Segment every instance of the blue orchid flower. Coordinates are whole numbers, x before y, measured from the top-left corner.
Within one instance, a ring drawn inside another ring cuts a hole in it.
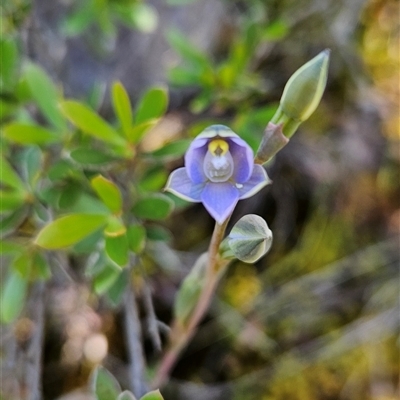
[[[249,198],[271,182],[266,172],[262,166],[254,163],[254,155],[250,146],[230,129],[223,125],[212,125],[206,129],[193,140],[185,155],[185,167],[179,168],[171,173],[165,188],[168,191],[185,200],[192,202],[202,202],[207,210],[217,223],[221,224],[230,216],[239,200]]]

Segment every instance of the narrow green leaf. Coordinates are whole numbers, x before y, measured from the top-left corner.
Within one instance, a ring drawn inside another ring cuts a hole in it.
[[[27,286],[27,279],[23,278],[17,271],[11,271],[3,287],[0,305],[1,315],[1,321],[8,324],[17,318],[24,306],[24,301],[26,296]]]
[[[116,131],[103,119],[91,109],[84,104],[74,101],[64,101],[60,103],[60,109],[67,118],[80,129],[84,132],[96,138],[105,142],[120,146],[124,146],[126,144],[124,139],[120,137]]]
[[[24,185],[20,178],[8,162],[3,156],[0,156],[0,182],[11,187],[16,189],[19,191],[24,191]]]
[[[99,150],[88,147],[80,147],[71,151],[70,156],[74,161],[85,166],[98,166],[102,167],[117,161],[119,159],[111,155],[103,152]]]
[[[25,148],[20,154],[20,157],[18,161],[21,169],[22,175],[25,181],[29,184],[31,188],[34,188],[41,173],[43,158],[43,154],[41,150],[38,146],[30,146]]]
[[[25,77],[32,96],[43,114],[52,125],[61,131],[65,130],[66,126],[65,120],[57,106],[60,96],[57,88],[42,68],[30,62],[26,67],[25,72]]]
[[[168,102],[168,95],[166,89],[160,88],[155,87],[148,90],[143,96],[138,106],[135,117],[135,123],[138,124],[154,119],[160,118],[165,112],[167,108]]]
[[[124,87],[120,82],[115,82],[112,88],[112,94],[113,104],[114,110],[121,124],[124,133],[127,137],[131,127],[133,119],[131,105],[129,97]]]
[[[16,254],[20,253],[24,250],[24,246],[21,244],[17,242],[10,240],[0,240],[0,255],[11,254]]]
[[[120,394],[117,399],[118,400],[137,400],[135,396],[130,392],[129,391],[125,391],[121,393]]]
[[[32,280],[48,280],[51,276],[51,272],[50,267],[41,253],[35,253],[33,260],[31,274],[30,276]]]
[[[142,225],[136,224],[134,224],[129,226],[127,230],[127,234],[128,242],[130,250],[136,254],[138,254],[142,252],[145,246],[146,238],[146,230]]]
[[[122,206],[122,196],[120,191],[118,187],[112,182],[101,175],[97,175],[96,177],[91,180],[91,185],[94,190],[104,203],[113,213],[117,213],[121,212]]]
[[[34,144],[42,145],[45,144],[53,143],[59,140],[59,137],[51,131],[44,128],[38,125],[33,125],[15,122],[11,123],[3,128],[3,134],[7,139],[17,143],[25,145]]]
[[[134,206],[132,210],[135,215],[139,218],[147,219],[152,220],[158,220],[165,219],[172,211],[174,204],[172,200],[166,196],[161,194],[154,194],[143,198],[137,202]]]
[[[159,390],[154,390],[144,395],[140,400],[163,400],[163,396],[161,394]]]
[[[3,34],[0,40],[0,63],[1,67],[0,72],[0,91],[5,92],[11,90],[16,82],[17,76],[18,51],[16,43],[13,39],[7,37]]]
[[[139,142],[158,122],[158,119],[151,119],[153,120],[146,121],[131,128],[128,133],[128,140],[133,143],[135,144]]]
[[[106,295],[108,300],[112,305],[112,306],[116,307],[121,304],[127,286],[129,282],[129,273],[127,269],[123,269],[120,273],[117,279],[107,291]]]
[[[145,191],[150,191],[154,192],[159,191],[164,187],[166,183],[168,178],[168,174],[165,169],[165,165],[156,165],[156,166],[145,171],[144,175],[139,179],[138,186],[140,190]]]
[[[105,249],[106,253],[111,260],[121,267],[125,267],[128,262],[128,242],[127,235],[123,234],[115,237],[110,236],[106,236],[105,241]]]
[[[96,276],[93,281],[94,287],[96,294],[101,295],[108,291],[114,284],[117,280],[121,272],[121,271],[116,268],[118,267],[114,267],[108,264],[104,266],[104,267]]]
[[[0,236],[3,237],[15,231],[23,222],[29,213],[29,207],[24,206],[20,208],[8,215],[4,216],[0,219]]]
[[[0,213],[8,212],[17,210],[24,202],[25,201],[23,193],[16,191],[6,191],[0,190]]]
[[[32,267],[32,253],[29,251],[25,251],[13,260],[12,267],[12,268],[20,274],[20,276],[27,278],[29,277]]]
[[[178,86],[199,86],[200,82],[201,71],[194,71],[190,69],[184,68],[178,66],[171,68],[168,72],[168,79],[173,85]]]
[[[112,374],[103,367],[99,365],[93,372],[90,379],[90,386],[91,390],[95,395],[97,400],[111,400],[116,399],[119,394],[121,389],[118,383]]]
[[[93,232],[105,225],[107,220],[107,216],[94,214],[71,214],[58,219],[45,226],[39,233],[35,241],[36,244],[47,249],[56,249],[70,246],[80,241]]]

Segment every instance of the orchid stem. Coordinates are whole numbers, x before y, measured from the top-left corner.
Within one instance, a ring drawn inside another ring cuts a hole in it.
[[[194,335],[211,302],[216,289],[217,284],[221,275],[220,272],[223,267],[227,265],[228,261],[224,260],[219,257],[219,248],[229,221],[230,216],[221,224],[216,223],[208,251],[208,260],[205,279],[206,280],[196,306],[188,321],[184,326],[175,319],[170,336],[170,345],[161,362],[152,385],[155,388],[162,386],[168,379],[177,361],[180,354]]]

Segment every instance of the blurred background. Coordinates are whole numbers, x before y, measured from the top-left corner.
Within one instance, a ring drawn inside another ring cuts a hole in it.
[[[200,329],[180,359],[167,386],[162,391],[165,399],[304,400],[393,400],[399,398],[399,297],[400,159],[399,2],[395,0],[251,0],[245,1],[223,0],[53,0],[6,0],[2,1],[1,36],[17,40],[19,58],[40,64],[67,96],[95,104],[102,117],[113,120],[109,93],[112,82],[121,80],[134,104],[148,87],[158,84],[168,86],[170,97],[168,112],[141,144],[148,152],[181,138],[191,138],[213,122],[228,125],[256,150],[264,129],[276,109],[285,84],[294,71],[325,48],[331,48],[331,62],[327,88],[320,106],[267,168],[273,183],[255,196],[239,203],[229,226],[248,212],[264,216],[274,234],[274,243],[268,255],[254,265],[232,264]],[[72,264],[73,280],[58,272],[48,285],[42,378],[44,400],[90,399],[84,390],[92,366],[101,361],[127,388],[126,350],[122,334],[120,310],[108,307],[95,296],[76,259]],[[163,223],[168,240],[154,242],[142,262],[150,278],[156,315],[167,324],[171,321],[175,292],[197,256],[206,249],[214,224],[202,206],[178,202],[174,215]],[[160,356],[143,333],[148,367],[147,375],[151,378]],[[12,329],[20,344],[29,338],[30,320],[22,318]],[[166,162],[161,179],[161,188],[169,172],[183,164],[182,158]],[[2,333],[4,377],[8,372],[7,335]],[[6,109],[9,94],[2,93],[2,108]],[[136,278],[140,293],[141,277]]]

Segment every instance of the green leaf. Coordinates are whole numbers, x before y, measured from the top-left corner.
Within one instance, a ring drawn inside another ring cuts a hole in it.
[[[17,77],[18,51],[17,46],[15,40],[8,38],[3,34],[0,40],[0,63],[1,67],[0,72],[0,91],[5,92],[11,90],[14,85],[15,85]]]
[[[287,23],[286,23],[282,20],[275,20],[275,21],[268,25],[264,31],[263,34],[263,39],[271,41],[275,41],[281,39],[283,39],[289,32],[289,27]]]
[[[160,194],[154,194],[143,198],[137,202],[134,206],[132,210],[135,215],[139,218],[147,219],[152,220],[161,220],[167,218],[172,211],[174,203],[171,199],[164,195]]]
[[[119,217],[112,215],[108,218],[108,222],[107,225],[104,230],[105,235],[111,237],[115,237],[120,236],[126,233],[126,228],[123,222]]]
[[[122,206],[122,196],[120,191],[118,187],[112,182],[101,175],[97,175],[96,177],[91,180],[91,185],[94,190],[104,203],[113,213],[117,213],[121,212]]]
[[[23,277],[24,277],[28,278],[30,274],[32,267],[32,252],[28,250],[22,253],[13,260],[12,264],[12,268],[16,271]]]
[[[51,276],[51,272],[50,267],[45,259],[42,254],[38,253],[35,253],[33,260],[31,274],[30,276],[32,280],[48,280]]]
[[[29,183],[30,187],[34,188],[39,177],[40,177],[41,171],[42,166],[43,156],[42,152],[38,146],[29,146],[24,149],[20,154],[19,163],[24,180]]]
[[[11,166],[6,160],[3,156],[0,156],[0,182],[13,188],[19,191],[23,192],[25,189],[24,190],[24,185],[20,178]]]
[[[32,144],[36,144],[41,145],[46,144],[53,143],[59,140],[59,137],[51,131],[41,127],[42,126],[15,122],[8,125],[3,128],[3,133],[6,138],[19,144],[27,145]]]
[[[143,191],[151,191],[153,192],[158,191],[164,187],[167,181],[168,175],[166,171],[164,165],[158,165],[153,168],[145,170],[144,176],[141,177],[138,183],[138,187]]]
[[[165,159],[163,158],[176,158],[180,157],[185,153],[189,146],[192,141],[191,139],[182,139],[174,142],[169,143],[151,153],[150,153],[152,157]]]
[[[83,104],[75,101],[64,101],[60,103],[60,109],[67,118],[80,129],[84,132],[94,137],[107,143],[110,143],[119,146],[124,146],[126,143],[110,125],[90,108]]]
[[[135,124],[140,124],[148,121],[154,119],[160,118],[165,112],[167,108],[168,102],[168,95],[166,89],[160,88],[155,87],[148,90],[143,96],[140,101],[136,112],[135,119]]]
[[[129,391],[125,391],[121,393],[120,394],[117,399],[118,400],[137,400],[135,396]]]
[[[127,137],[131,127],[133,119],[131,105],[129,97],[124,87],[120,82],[115,82],[112,88],[112,97],[114,110],[121,124],[124,133]]]
[[[24,194],[20,192],[14,191],[6,191],[0,190],[0,213],[8,212],[17,210],[24,202],[25,201]]]
[[[93,372],[90,379],[90,386],[91,390],[95,395],[97,400],[111,400],[116,399],[119,394],[121,390],[119,384],[110,372],[103,367],[99,366]]]
[[[108,217],[104,215],[88,214],[71,214],[58,219],[45,226],[39,233],[34,243],[46,249],[56,249],[70,246],[80,241],[93,232],[105,225]]]
[[[59,92],[54,84],[42,68],[30,62],[25,69],[25,77],[32,96],[43,114],[52,125],[59,130],[62,131],[66,129],[66,125],[65,120],[57,106],[60,98]]]
[[[24,246],[22,244],[15,242],[11,240],[0,240],[0,255],[11,254],[16,254],[20,253],[24,250]]]
[[[1,315],[1,321],[7,324],[11,322],[17,318],[24,306],[27,289],[27,279],[23,278],[18,272],[14,271],[10,271],[9,275],[3,287],[0,305]]]
[[[128,242],[127,235],[123,234],[115,237],[110,236],[106,236],[105,241],[105,249],[106,253],[111,260],[119,266],[124,268],[128,263]]]
[[[182,282],[175,298],[174,311],[175,316],[182,324],[186,323],[188,318],[191,314],[196,306],[205,282],[205,277],[208,258],[208,253],[203,253],[197,260],[195,264],[189,273]]]
[[[161,394],[159,390],[154,390],[144,395],[140,400],[163,400],[163,396]]]
[[[96,276],[93,281],[96,294],[101,295],[108,291],[114,284],[117,280],[120,275],[121,271],[115,267],[108,264],[106,264],[100,272]]]
[[[29,212],[29,207],[22,207],[12,213],[1,218],[0,223],[0,236],[3,237],[15,231],[23,222],[26,218]]]
[[[191,62],[194,66],[201,67],[209,67],[210,63],[207,57],[204,53],[199,50],[189,41],[186,38],[182,33],[177,30],[170,30],[167,34],[167,39],[172,48],[186,61]]]
[[[158,119],[154,119],[147,121],[132,127],[128,133],[128,140],[133,143],[138,143],[154,126],[158,123]]]
[[[134,224],[129,226],[127,230],[127,234],[128,242],[130,250],[136,254],[140,254],[144,249],[146,240],[146,229],[141,225],[138,224]]]
[[[74,161],[85,166],[95,166],[102,167],[117,161],[117,158],[109,154],[103,152],[97,149],[86,147],[80,147],[71,151],[70,156]]]
[[[58,200],[58,206],[61,210],[65,210],[67,211],[72,209],[79,199],[82,191],[82,187],[76,182],[72,181],[73,182],[69,182],[60,190]]]
[[[168,79],[173,85],[178,86],[199,86],[201,73],[197,70],[195,71],[177,66],[172,68],[168,72]]]
[[[148,239],[150,240],[157,241],[164,241],[166,242],[171,240],[172,236],[171,232],[165,228],[161,226],[148,226],[146,230],[146,234]]]
[[[123,269],[125,270],[121,271],[117,279],[116,280],[108,290],[106,294],[109,301],[114,307],[118,306],[122,302],[124,293],[127,286],[129,282],[129,274],[127,269]]]

